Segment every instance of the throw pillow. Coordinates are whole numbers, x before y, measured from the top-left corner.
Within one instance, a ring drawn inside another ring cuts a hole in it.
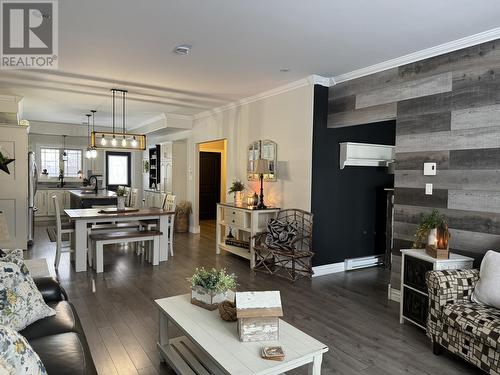
[[[40,292],[37,288],[24,263],[19,259],[15,262],[0,262],[0,325],[4,325],[19,331],[23,329],[34,322],[46,317],[55,315],[55,311],[46,304]]]
[[[500,253],[495,251],[489,250],[484,257],[481,263],[480,269],[479,280],[472,295],[472,301],[478,303],[488,305],[500,309]]]
[[[297,236],[297,227],[296,223],[292,222],[288,222],[283,220],[274,219],[270,219],[267,226],[268,234],[265,239],[265,244],[270,248],[274,248],[291,249],[293,246],[293,242]]]
[[[24,337],[14,330],[5,326],[0,326],[0,374],[29,374],[38,375],[47,374],[45,368],[38,355],[33,349]]]

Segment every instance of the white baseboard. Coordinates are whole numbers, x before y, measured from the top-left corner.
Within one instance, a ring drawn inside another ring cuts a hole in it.
[[[345,262],[340,262],[336,263],[318,266],[313,267],[313,273],[314,271],[313,277],[317,277],[336,273],[343,272],[345,271]]]
[[[189,228],[189,232],[195,234],[201,233],[200,232],[200,227],[199,225],[197,226],[190,226]]]
[[[389,284],[388,287],[388,299],[395,302],[400,302],[400,298],[401,294],[400,295],[400,290],[395,289],[391,287],[391,284]]]

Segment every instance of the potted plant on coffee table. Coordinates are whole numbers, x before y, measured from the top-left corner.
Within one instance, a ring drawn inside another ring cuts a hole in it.
[[[116,191],[117,201],[117,210],[120,211],[124,211],[125,209],[125,200],[126,196],[125,195],[126,192],[124,187],[118,187]]]
[[[218,270],[214,268],[207,270],[203,268],[196,268],[195,272],[189,280],[191,284],[191,303],[209,310],[217,310],[218,304],[226,300],[228,291],[234,289],[236,286],[236,276],[233,274],[228,274],[225,269]]]

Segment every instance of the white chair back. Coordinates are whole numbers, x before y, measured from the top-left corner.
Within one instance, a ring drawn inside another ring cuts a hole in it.
[[[167,195],[166,193],[160,193],[160,201],[158,205],[155,207],[162,208],[163,208],[165,204]]]
[[[131,188],[130,199],[130,207],[137,208],[138,202],[138,190],[137,188],[133,188],[132,190]]]
[[[176,206],[176,196],[171,194],[167,194],[163,208],[164,209],[168,211],[175,212]]]
[[[52,198],[54,206],[55,217],[56,221],[56,229],[57,243],[61,244],[62,238],[62,226],[60,214],[60,210],[58,197],[55,195],[53,195]]]

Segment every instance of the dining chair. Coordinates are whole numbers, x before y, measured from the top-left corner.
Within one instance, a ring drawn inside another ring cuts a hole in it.
[[[61,253],[70,252],[74,252],[74,249],[71,248],[71,235],[75,232],[74,223],[70,222],[66,223],[62,223],[60,215],[60,210],[59,201],[56,195],[53,195],[52,198],[55,209],[56,229],[56,254],[54,264],[56,270],[57,270],[60,262]],[[63,243],[62,238],[63,234],[69,234],[69,245],[64,241]]]
[[[131,193],[131,188],[129,187],[125,187],[125,198],[126,196],[125,202],[125,206],[130,207]]]
[[[130,207],[134,208],[138,208],[138,189],[136,188],[132,188],[131,190],[130,203]]]

